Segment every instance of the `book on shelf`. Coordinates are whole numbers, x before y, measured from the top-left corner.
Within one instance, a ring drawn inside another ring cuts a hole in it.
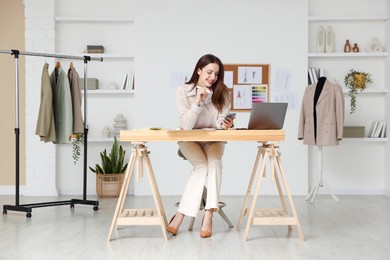
[[[134,74],[130,73],[126,73],[122,83],[121,88],[123,90],[133,90],[134,88]]]
[[[324,76],[324,72],[323,68],[319,68],[311,67],[308,70],[308,74],[309,84],[313,84],[317,83],[319,78]]]
[[[386,133],[387,123],[386,121],[373,121],[370,128],[368,135],[368,137],[375,138],[384,138],[386,137]]]
[[[378,121],[373,121],[371,125],[370,129],[368,133],[368,137],[373,137],[373,133],[374,133],[377,127]]]
[[[126,85],[126,89],[130,90],[134,89],[133,83],[134,81],[134,75],[131,73],[129,73],[128,76],[127,84]]]
[[[314,84],[315,82],[315,77],[314,79],[315,75],[313,73],[312,68],[309,68],[308,71],[309,77],[310,79],[309,84]]]
[[[379,137],[381,138],[385,138],[386,137],[386,133],[387,123],[386,121],[383,121],[383,126]]]
[[[126,74],[125,74],[121,87],[122,90],[125,90],[127,85],[128,77],[130,75]]]

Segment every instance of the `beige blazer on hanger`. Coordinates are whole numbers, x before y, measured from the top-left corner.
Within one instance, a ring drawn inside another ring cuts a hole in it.
[[[75,69],[76,68],[70,68],[68,71],[68,77],[70,85],[72,101],[73,117],[73,133],[83,133],[84,131],[84,127],[82,114],[81,110],[82,98],[80,86],[79,81],[79,75]]]
[[[52,102],[52,90],[48,70],[48,65],[46,62],[43,67],[41,81],[40,105],[38,117],[35,134],[40,136],[40,140],[46,142],[53,142],[56,140],[55,125]]]

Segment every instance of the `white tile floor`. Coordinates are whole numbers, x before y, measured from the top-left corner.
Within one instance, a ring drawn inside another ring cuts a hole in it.
[[[194,231],[188,231],[189,218],[185,219],[177,237],[170,237],[168,241],[164,240],[160,227],[144,226],[122,228],[115,233],[111,242],[106,241],[117,199],[99,199],[100,204],[99,211],[93,212],[92,206],[76,205],[74,211],[67,206],[33,208],[31,220],[25,217],[25,213],[9,211],[7,215],[3,215],[0,227],[0,259],[203,259],[354,259],[390,259],[390,198],[383,196],[339,196],[341,202],[337,203],[328,195],[318,195],[314,205],[306,202],[304,197],[293,197],[306,241],[300,241],[295,227],[290,234],[286,227],[276,226],[252,227],[249,233],[247,242],[242,242],[242,232],[234,228],[230,229],[218,214],[214,215],[213,236],[207,239],[200,238],[199,233],[200,217],[195,221]],[[241,207],[243,196],[223,196],[222,200],[228,205],[223,209],[236,227]],[[152,197],[127,197],[126,207],[137,208],[153,207]],[[176,209],[174,205],[180,197],[162,197],[168,220]],[[42,201],[65,200],[70,197],[51,198],[47,197],[21,197],[20,203],[33,203]],[[280,202],[277,196],[260,197],[258,204],[263,206],[275,205]],[[14,196],[0,196],[0,205],[14,205]],[[91,196],[87,199],[97,199]]]

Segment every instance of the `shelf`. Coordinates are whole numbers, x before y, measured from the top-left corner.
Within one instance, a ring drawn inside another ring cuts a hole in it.
[[[88,143],[104,143],[108,142],[113,143],[114,141],[114,137],[112,136],[108,137],[88,137]],[[124,141],[121,141],[119,137],[117,137],[117,141],[120,143]]]
[[[313,22],[332,21],[336,21],[334,22],[341,21],[339,22],[346,21],[379,21],[381,22],[389,20],[387,16],[341,16],[309,16],[308,19],[309,22]]]
[[[81,22],[98,23],[102,22],[103,23],[109,22],[116,23],[130,23],[134,22],[134,19],[128,18],[123,18],[103,17],[92,17],[88,18],[84,17],[63,17],[58,16],[53,19],[57,22]]]
[[[88,137],[88,142],[98,143],[99,142],[114,142],[114,137]],[[119,138],[117,138],[118,142],[120,141]]]
[[[88,89],[87,94],[101,95],[108,94],[117,94],[121,95],[126,94],[134,94],[134,90],[116,90],[102,89],[98,89],[96,90],[89,90]],[[84,93],[83,89],[82,92],[83,93]]]
[[[102,57],[104,59],[134,59],[134,55],[132,54],[118,54],[100,53],[82,53],[82,55],[84,55],[94,57]]]
[[[363,92],[358,91],[359,96],[361,94],[384,94],[388,93],[388,89],[371,89],[369,88],[362,91]],[[348,94],[349,90],[344,88],[342,89],[344,94]]]
[[[384,58],[388,56],[388,52],[378,52],[374,53],[364,52],[360,52],[356,53],[308,53],[308,57],[311,58],[340,58],[338,57],[347,58],[357,58],[361,57],[370,58],[378,58],[382,57]]]
[[[366,137],[364,138],[344,138],[339,142],[344,142],[342,141],[349,142],[387,142],[387,138],[372,138]]]

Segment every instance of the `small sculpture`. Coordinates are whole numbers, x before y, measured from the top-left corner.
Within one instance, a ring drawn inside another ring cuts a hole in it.
[[[347,39],[345,44],[344,47],[344,52],[346,53],[351,52],[351,46],[348,39]]]
[[[354,43],[354,47],[352,48],[353,52],[359,52],[359,48],[357,43]]]
[[[366,48],[366,52],[383,52],[384,50],[383,48],[376,37],[373,37],[369,44]]]

